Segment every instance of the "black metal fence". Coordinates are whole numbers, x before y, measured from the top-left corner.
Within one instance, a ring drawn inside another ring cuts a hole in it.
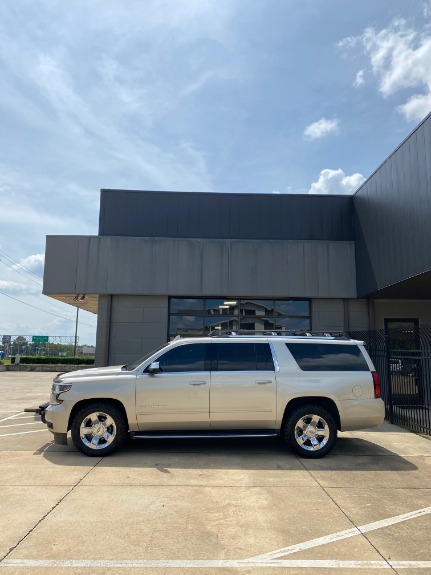
[[[368,352],[375,366],[381,380],[382,397],[385,403],[386,417],[391,423],[396,423],[425,434],[431,434],[431,326],[426,325],[407,328],[394,328],[387,330],[348,331],[348,335],[355,339],[364,341]]]

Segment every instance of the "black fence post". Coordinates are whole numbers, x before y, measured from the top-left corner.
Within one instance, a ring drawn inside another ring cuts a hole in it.
[[[393,404],[392,389],[392,383],[390,354],[389,337],[388,333],[385,333],[384,336],[385,347],[384,352],[385,352],[386,368],[387,392],[387,398],[389,410],[389,420],[392,425],[394,422]]]

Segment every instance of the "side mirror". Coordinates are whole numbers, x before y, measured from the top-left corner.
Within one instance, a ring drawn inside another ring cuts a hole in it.
[[[159,362],[155,361],[157,362],[152,362],[148,368],[147,369],[148,373],[153,375],[161,372],[160,365],[159,367]]]

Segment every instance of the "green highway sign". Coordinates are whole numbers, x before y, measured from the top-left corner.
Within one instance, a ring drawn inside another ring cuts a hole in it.
[[[32,336],[32,343],[47,343],[49,340],[49,336]]]

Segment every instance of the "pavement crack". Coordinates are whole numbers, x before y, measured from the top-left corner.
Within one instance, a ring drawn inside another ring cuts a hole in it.
[[[301,458],[297,457],[299,462],[303,468],[325,493],[334,504],[341,512],[352,525],[358,530],[358,534],[361,534],[368,542],[372,546],[376,552],[394,573],[399,574],[397,570],[391,564],[382,554],[372,542],[367,535],[358,529],[358,525],[354,522],[340,506],[331,495],[328,491],[319,481],[313,474],[312,471],[307,468]]]
[[[33,526],[16,544],[9,548],[5,555],[0,558],[0,564],[30,535],[31,535],[36,528],[66,499],[82,482],[89,474],[92,471],[100,464],[104,457],[101,457],[87,472],[84,476],[79,479],[76,484],[71,487],[52,507],[52,508],[43,515]]]

